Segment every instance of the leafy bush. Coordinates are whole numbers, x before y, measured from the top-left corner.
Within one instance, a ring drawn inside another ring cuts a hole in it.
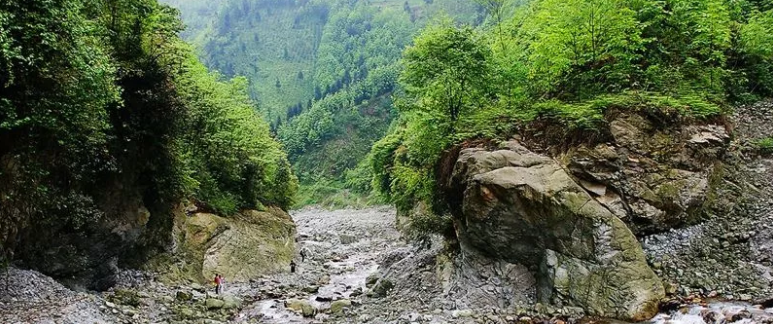
[[[453,224],[453,219],[450,214],[444,214],[441,216],[435,215],[431,213],[421,213],[423,214],[411,215],[410,222],[410,229],[420,236],[420,235],[430,233],[436,233],[440,234],[453,233],[454,229]]]
[[[715,117],[723,112],[722,106],[694,96],[674,97],[666,96],[655,93],[627,92],[618,94],[601,95],[592,99],[574,103],[563,102],[555,99],[536,103],[532,108],[535,115],[546,116],[554,118],[558,121],[567,124],[570,128],[589,129],[599,128],[604,120],[604,113],[613,108],[635,111],[637,110],[661,115],[680,116],[699,118]]]
[[[740,28],[740,55],[744,65],[741,69],[746,79],[741,82],[747,85],[746,92],[756,92],[763,96],[769,96],[773,95],[773,10],[757,11],[752,13],[747,23]]]
[[[773,153],[773,137],[769,137],[759,140],[757,143],[758,148],[759,146],[760,151],[766,154],[768,154]]]
[[[402,138],[403,128],[400,128],[382,139],[372,146],[370,162],[373,174],[372,187],[379,193],[388,198],[391,193],[391,187],[393,176],[392,171],[394,167],[396,150],[402,145]]]
[[[363,194],[368,194],[373,191],[372,182],[373,175],[370,166],[370,155],[364,159],[360,161],[355,169],[348,170],[344,173],[345,187],[350,188],[352,191]]]
[[[237,78],[228,83],[219,81],[219,75],[210,74],[194,57],[189,57],[185,73],[180,75],[176,81],[180,86],[184,102],[190,106],[190,131],[185,138],[185,153],[187,166],[198,185],[194,194],[195,198],[219,212],[230,215],[242,208],[255,208],[260,205],[278,205],[284,208],[289,207],[298,183],[292,174],[285,154],[278,143],[271,138],[268,125],[256,112],[247,94],[247,81],[243,78]]]

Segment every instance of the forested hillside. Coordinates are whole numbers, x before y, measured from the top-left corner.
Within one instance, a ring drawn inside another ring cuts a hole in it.
[[[217,0],[201,1],[195,0],[191,1],[187,0],[164,0],[158,2],[167,4],[179,10],[181,19],[184,23],[185,27],[181,32],[182,37],[190,41],[197,36],[202,34],[203,30],[208,27],[213,17],[216,17],[220,10],[228,0]]]
[[[422,214],[416,223],[422,230],[449,231],[448,209],[439,189],[439,173],[451,167],[441,161],[442,153],[451,147],[486,143],[493,145],[512,138],[528,138],[555,146],[559,150],[575,143],[603,143],[610,140],[608,119],[621,112],[637,112],[656,119],[659,128],[689,120],[706,120],[727,115],[731,105],[773,97],[773,1],[678,0],[656,1],[604,0],[535,0],[495,26],[483,29],[449,24],[435,24],[426,29],[404,53],[400,84],[406,91],[399,98],[399,126],[373,147],[374,184],[406,213],[420,202],[433,212]],[[658,159],[666,159],[668,152],[650,152]],[[495,7],[504,1],[490,1]]]
[[[296,172],[306,185],[315,184],[314,193],[305,192],[302,196],[329,196],[338,193],[345,180],[350,179],[347,187],[364,192],[369,192],[369,179],[352,171],[365,156],[373,142],[385,134],[393,117],[391,96],[399,71],[398,61],[404,48],[422,27],[431,21],[445,16],[467,24],[477,24],[485,18],[485,11],[472,0],[457,1],[391,0],[367,1],[316,0],[308,1],[262,0],[240,0],[220,3],[220,9],[214,10],[214,4],[206,1],[168,1],[180,7],[191,30],[184,35],[198,46],[200,55],[208,66],[230,76],[237,75],[246,76],[250,81],[250,94],[260,102],[261,109],[289,153]],[[203,28],[205,17],[210,20]],[[348,169],[351,176],[344,176]]]
[[[248,96],[248,82],[243,77],[228,81],[221,75],[209,73],[178,35],[182,28],[176,9],[158,4],[155,0],[95,1],[62,0],[48,1],[11,0],[0,3],[0,197],[0,238],[3,256],[13,254],[33,267],[65,259],[71,266],[59,266],[65,276],[83,270],[92,271],[112,255],[125,256],[113,236],[107,241],[97,237],[101,224],[113,224],[146,210],[147,245],[157,238],[166,240],[172,225],[171,209],[189,199],[202,208],[228,216],[243,208],[260,208],[271,205],[288,208],[297,186],[285,154],[269,132],[269,126],[259,114]],[[87,259],[88,251],[100,250],[98,260]],[[54,258],[46,254],[50,246],[59,251]]]

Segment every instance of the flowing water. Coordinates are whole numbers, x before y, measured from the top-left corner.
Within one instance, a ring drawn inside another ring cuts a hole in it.
[[[657,324],[703,324],[726,323],[734,323],[743,324],[760,323],[766,320],[773,318],[773,308],[766,309],[746,303],[734,302],[720,302],[711,302],[706,306],[695,305],[687,307],[686,309],[676,311],[670,314],[660,314],[648,323]]]

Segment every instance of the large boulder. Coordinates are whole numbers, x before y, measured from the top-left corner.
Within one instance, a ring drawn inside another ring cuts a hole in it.
[[[222,275],[227,282],[242,282],[268,274],[289,271],[289,265],[294,255],[295,247],[296,226],[288,214],[277,208],[272,208],[265,212],[253,211],[245,211],[233,217],[226,218],[206,213],[198,213],[176,220],[175,234],[178,240],[174,251],[155,260],[155,269],[163,274],[162,278],[172,282],[190,280],[201,282],[206,282],[218,274]]]
[[[590,196],[560,165],[549,158],[532,152],[515,142],[510,142],[507,149],[491,152],[480,149],[469,149],[461,151],[448,186],[464,192],[460,207],[455,211],[457,234],[463,245],[469,245],[492,257],[512,263],[525,265],[536,272],[539,299],[561,306],[578,306],[584,308],[588,314],[637,321],[650,318],[657,313],[659,300],[664,297],[664,289],[659,279],[647,264],[640,245],[628,227],[608,209]]]
[[[372,289],[374,296],[381,297],[386,297],[389,292],[394,288],[394,283],[391,281],[385,278],[380,278],[375,284]]]
[[[207,309],[220,309],[224,307],[225,303],[223,300],[219,299],[211,298],[209,298],[205,300],[205,305]]]
[[[299,314],[303,316],[308,318],[312,317],[317,313],[317,309],[306,300],[294,299],[289,299],[285,301],[285,307],[290,310],[294,311]]]
[[[351,300],[347,299],[341,299],[343,300],[338,300],[333,302],[331,305],[331,313],[336,314],[342,314],[344,309],[352,306],[352,304]]]
[[[223,307],[225,309],[238,309],[242,307],[242,301],[240,298],[233,296],[224,296],[223,299],[224,304]]]

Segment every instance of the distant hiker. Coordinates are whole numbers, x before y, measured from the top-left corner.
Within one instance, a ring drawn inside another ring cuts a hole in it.
[[[290,264],[291,273],[295,273],[296,271],[296,264],[294,260],[292,260]]]
[[[306,257],[308,252],[306,248],[305,247],[300,250],[301,262],[305,262],[305,257]]]
[[[219,295],[222,289],[222,284],[223,278],[218,274],[216,274],[214,281],[214,282],[216,286],[216,294],[218,294]]]

